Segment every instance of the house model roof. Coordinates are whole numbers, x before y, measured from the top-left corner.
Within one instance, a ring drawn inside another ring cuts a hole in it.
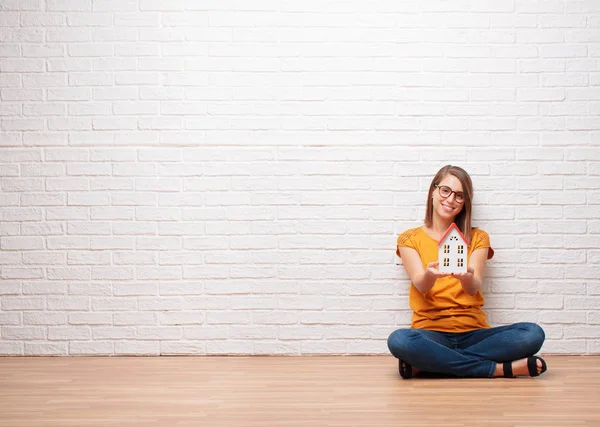
[[[459,229],[455,223],[452,223],[440,240],[438,241],[437,245],[440,246],[445,239],[452,230],[453,229],[455,229],[468,247],[469,243],[465,237]]]

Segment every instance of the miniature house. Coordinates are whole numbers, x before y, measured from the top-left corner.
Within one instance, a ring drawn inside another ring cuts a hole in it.
[[[452,273],[467,272],[467,266],[468,242],[455,223],[452,223],[444,235],[438,243],[438,259],[439,263],[438,270],[445,273]]]

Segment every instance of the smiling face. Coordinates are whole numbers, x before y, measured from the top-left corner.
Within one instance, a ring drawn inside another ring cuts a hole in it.
[[[435,223],[441,221],[443,225],[449,222],[455,222],[459,229],[469,242],[471,235],[471,216],[473,192],[473,186],[472,181],[469,175],[465,170],[458,166],[446,165],[437,172],[430,184],[427,199],[426,213],[424,222],[427,227],[433,227]],[[463,203],[456,199],[456,192],[463,192]],[[440,193],[439,187],[444,186]]]
[[[448,197],[444,198],[440,193],[439,188],[435,188],[432,193],[433,205],[433,214],[443,221],[452,220],[461,212],[464,207],[464,203],[459,203],[454,192],[463,193],[464,191],[461,181],[455,176],[451,174],[447,174],[437,183],[438,187],[445,186],[450,188],[453,192]]]

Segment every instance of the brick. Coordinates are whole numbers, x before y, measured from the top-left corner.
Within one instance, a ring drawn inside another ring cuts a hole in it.
[[[47,42],[86,42],[91,40],[90,30],[85,28],[69,28],[67,29],[63,28],[57,29],[51,28],[47,30],[46,37]]]
[[[114,49],[112,45],[105,43],[78,43],[68,45],[68,52],[69,56],[74,57],[97,57],[112,56]],[[82,83],[81,77],[84,77],[80,75],[79,82]]]
[[[0,92],[3,101],[43,101],[43,90],[39,89],[2,89]]]
[[[70,237],[61,236],[59,237],[48,237],[46,240],[48,249],[90,249],[90,237],[76,237],[68,236]]]
[[[90,185],[88,180],[79,178],[50,178],[46,180],[46,187],[47,191],[57,191],[80,190],[90,190]]]
[[[156,43],[142,42],[138,42],[134,43],[115,43],[115,55],[127,57],[132,56],[158,56],[160,49],[160,44]]]
[[[114,284],[114,291],[115,295],[120,296],[145,296],[156,295],[157,291],[157,286],[156,284],[140,282],[130,283],[132,282],[123,282]]]
[[[187,355],[202,354],[206,354],[206,347],[204,343],[198,342],[167,342],[165,341],[160,343],[160,355]]]
[[[21,25],[24,27],[37,27],[35,26],[43,27],[62,26],[66,25],[66,19],[65,14],[61,13],[52,12],[44,11],[39,12],[25,12],[21,13]]]
[[[42,210],[38,208],[22,208],[16,207],[14,208],[5,208],[0,211],[3,221],[40,221],[42,218]]]
[[[65,255],[60,253],[40,253],[32,252],[30,253],[24,253],[22,258],[23,260],[23,264],[29,264],[38,265],[43,264],[50,265],[65,264]]]
[[[19,169],[18,165],[0,165],[0,176],[5,177],[11,176],[14,177],[19,176]]]
[[[136,302],[135,299],[124,297],[112,297],[108,298],[92,298],[92,311],[125,311],[132,312],[136,306]]]
[[[68,89],[48,89],[48,100],[53,101],[87,101],[91,100],[91,93],[90,89],[84,88],[70,88]]]
[[[110,264],[111,256],[110,258],[110,253],[101,251],[100,252],[96,251],[92,252],[82,251],[69,251],[67,255],[67,263],[73,265],[106,265]]]
[[[22,351],[23,344],[19,342],[4,342],[0,343],[0,355],[7,356],[12,356],[23,355],[23,349]]]
[[[111,73],[93,72],[82,73],[72,72],[69,76],[69,86],[77,87],[78,86],[110,86],[114,83],[114,78]]]
[[[74,59],[69,58],[65,59],[48,59],[47,64],[48,71],[55,72],[80,71],[89,71],[91,68],[91,64],[90,60],[84,59]]]
[[[4,326],[2,329],[2,333],[3,339],[8,340],[21,340],[25,341],[30,340],[42,340],[46,339],[46,328],[42,327],[28,326],[21,327],[17,326]]]
[[[0,124],[0,129],[3,131],[39,131],[45,129],[45,125],[43,120],[39,119],[30,118],[28,119],[1,119]]]
[[[47,0],[46,6],[47,10],[52,11],[87,11],[91,10],[91,0]]]
[[[157,313],[138,312],[133,313],[115,313],[113,316],[113,320],[115,325],[125,326],[129,325],[133,326],[142,325],[158,325],[157,317]]]
[[[58,103],[23,103],[23,115],[28,116],[48,116],[65,115],[66,111],[66,104]]]
[[[25,349],[23,353],[26,356],[30,355],[37,356],[67,356],[67,345],[62,343],[41,343],[37,342],[35,343],[25,343]]]
[[[94,340],[123,340],[128,339],[130,340],[136,338],[136,333],[135,328],[131,327],[117,326],[110,326],[106,327],[98,326],[94,326],[92,329],[92,336]]]
[[[151,251],[147,252],[137,251],[132,253],[126,252],[113,251],[113,260],[115,264],[120,265],[157,265],[158,256]]]
[[[159,21],[159,15],[154,13],[149,13],[141,12],[137,11],[137,6],[135,1],[132,2],[133,9],[130,9],[136,13],[115,13],[115,26],[120,27],[158,27]]]
[[[68,200],[67,204],[71,206],[97,206],[108,205],[110,198],[110,194],[101,192],[95,192],[91,193],[68,193]]]
[[[4,27],[0,27],[0,41],[4,43],[6,42],[13,43],[40,43],[44,41],[44,33],[41,29],[31,28],[22,28]]]
[[[65,227],[63,223],[47,221],[43,223],[25,223],[21,224],[21,235],[39,235],[43,236],[58,235],[63,235]]]
[[[137,89],[133,88],[93,88],[93,100],[134,100],[138,98]]]
[[[29,132],[23,135],[24,145],[31,146],[42,146],[46,147],[57,146],[66,146],[68,142],[68,137],[66,133],[56,132]]]
[[[67,315],[63,313],[43,312],[27,312],[23,314],[23,323],[26,325],[63,325],[67,323]]]
[[[1,304],[2,310],[9,311],[16,310],[20,311],[25,310],[43,310],[45,306],[45,302],[43,298],[37,297],[7,297],[2,298]]]
[[[68,341],[79,340],[87,340],[91,339],[91,335],[90,328],[86,326],[50,326],[48,329],[48,340],[64,340]]]
[[[21,194],[21,206],[60,206],[66,204],[66,196],[61,194],[29,193],[31,194]]]
[[[84,163],[72,163],[67,165],[67,175],[74,176],[107,176],[111,174],[112,169],[110,164],[106,164],[98,163],[94,164]]]
[[[150,102],[115,102],[113,105],[114,114],[119,115],[156,115],[158,111],[159,107],[158,103]],[[144,129],[141,126],[140,129]]]
[[[93,342],[69,342],[69,355],[95,356],[100,355],[114,355],[114,342]]]
[[[156,340],[152,341],[147,341],[137,340],[135,341],[126,341],[116,342],[114,352],[115,355],[160,355],[160,350],[161,342]]]
[[[132,268],[128,267],[92,267],[92,280],[130,280],[134,278],[134,272]]]
[[[135,0],[94,0],[93,7],[93,11],[126,12],[137,11],[138,5],[137,7],[138,2]]]
[[[114,221],[112,228],[114,235],[157,235],[157,225],[150,223],[145,223],[119,222]]]
[[[63,45],[58,44],[36,45],[23,45],[23,57],[35,57],[43,58],[54,57],[61,57],[65,56],[65,49]]]
[[[108,27],[112,26],[112,16],[110,13],[92,12],[87,12],[90,8],[85,8],[83,12],[75,12],[67,14],[67,20],[68,26],[73,27]]]
[[[107,57],[101,58],[92,59],[92,69],[99,71],[131,71],[136,70],[136,63],[135,58],[114,58]]]
[[[49,280],[90,280],[90,269],[86,267],[47,267],[47,276]]]

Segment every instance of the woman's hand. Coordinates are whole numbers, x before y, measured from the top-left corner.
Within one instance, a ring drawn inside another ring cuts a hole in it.
[[[434,280],[436,280],[440,278],[445,277],[450,275],[450,273],[441,272],[438,270],[439,264],[438,260],[434,262],[430,262],[427,266],[425,271],[425,275],[427,278],[431,278]]]
[[[480,281],[476,279],[475,274],[474,276],[475,271],[473,267],[467,266],[467,272],[463,273],[452,273],[452,276],[456,278],[460,281],[463,288],[469,295],[474,295],[479,289],[481,285]]]
[[[398,246],[398,249],[402,259],[404,267],[416,289],[422,294],[424,294],[430,290],[438,279],[451,275],[448,273],[443,273],[438,270],[439,263],[437,261],[429,263],[425,266],[416,250],[411,248]]]
[[[463,273],[462,272],[452,273],[452,276],[460,280],[463,284],[467,285],[471,285],[474,275],[474,270],[472,267],[468,266],[467,268],[467,272]]]

